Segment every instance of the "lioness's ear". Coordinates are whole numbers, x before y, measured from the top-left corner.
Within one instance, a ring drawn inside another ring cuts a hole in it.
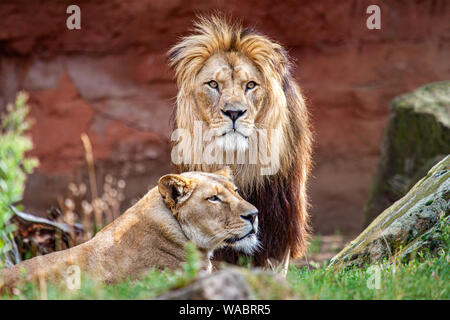
[[[194,188],[192,181],[180,175],[173,174],[169,174],[160,178],[158,184],[158,189],[165,202],[169,209],[174,210],[181,203],[188,199]]]
[[[228,166],[226,166],[221,169],[213,173],[216,174],[221,175],[231,179],[233,179],[233,176],[231,168]]]

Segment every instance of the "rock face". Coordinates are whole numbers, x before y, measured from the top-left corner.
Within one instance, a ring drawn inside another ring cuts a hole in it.
[[[365,209],[366,224],[370,223],[377,215],[401,197],[437,162],[450,153],[450,80],[426,85],[412,92],[396,98],[392,102],[386,131],[382,147],[382,152]]]
[[[57,196],[63,196],[69,182],[86,182],[87,174],[80,134],[87,133],[93,145],[99,187],[107,173],[126,180],[125,199],[122,209],[129,207],[132,199],[144,195],[147,186],[155,184],[158,178],[171,170],[170,151],[168,145],[169,121],[176,91],[173,75],[167,65],[166,52],[182,36],[188,34],[196,14],[219,10],[239,19],[284,45],[295,60],[293,72],[308,99],[316,138],[314,159],[315,167],[310,184],[312,224],[317,233],[332,233],[337,229],[343,232],[359,232],[363,221],[362,212],[379,155],[379,147],[387,117],[389,101],[394,97],[424,84],[450,78],[448,15],[450,4],[447,0],[420,0],[398,1],[364,0],[359,1],[309,0],[264,1],[214,0],[141,0],[76,1],[81,10],[81,30],[68,30],[66,26],[66,7],[75,2],[63,0],[0,0],[0,113],[7,101],[12,101],[20,88],[29,92],[31,112],[35,122],[31,132],[35,147],[32,155],[39,158],[41,165],[28,181],[25,196],[25,206],[30,212],[41,214],[56,202]],[[366,28],[367,7],[373,4],[381,6],[381,30],[370,30]]]
[[[450,199],[450,154],[430,170],[426,176],[422,179],[404,196],[381,214],[352,242],[331,260],[330,266],[341,267],[352,265],[361,266],[367,263],[380,262],[383,258],[398,257],[407,259],[412,255],[423,250],[429,250],[433,252],[442,247],[448,250]]]
[[[173,290],[158,297],[158,299],[191,300],[237,300],[260,299],[292,299],[294,296],[285,279],[276,274],[270,272],[259,270],[250,270],[234,267],[230,267],[214,273],[200,276],[192,283],[180,289]]]

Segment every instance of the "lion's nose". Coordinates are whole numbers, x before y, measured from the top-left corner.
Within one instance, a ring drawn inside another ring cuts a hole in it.
[[[245,114],[247,110],[227,110],[221,109],[222,114],[228,117],[232,120],[233,124],[235,123],[237,119],[241,117]]]
[[[250,221],[253,224],[254,223],[257,217],[258,211],[253,211],[255,212],[251,212],[245,215],[241,215],[241,217],[242,219]]]

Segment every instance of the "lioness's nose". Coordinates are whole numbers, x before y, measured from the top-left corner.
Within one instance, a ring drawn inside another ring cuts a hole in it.
[[[233,123],[239,118],[245,114],[247,110],[226,110],[222,109],[222,114],[223,114],[231,119]]]
[[[241,218],[245,219],[243,220],[247,220],[249,221],[253,224],[255,222],[258,212],[259,211],[253,211],[255,212],[251,212],[245,215],[241,215]]]

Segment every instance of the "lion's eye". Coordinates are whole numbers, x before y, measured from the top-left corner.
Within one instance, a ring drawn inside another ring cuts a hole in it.
[[[221,202],[221,199],[216,195],[214,195],[206,199],[209,201],[214,202]]]
[[[246,86],[246,90],[250,90],[255,88],[257,84],[255,83],[257,82],[251,81],[247,83]]]
[[[214,89],[218,89],[218,85],[219,86],[217,82],[213,80],[210,81],[206,83],[210,86],[210,87]]]

